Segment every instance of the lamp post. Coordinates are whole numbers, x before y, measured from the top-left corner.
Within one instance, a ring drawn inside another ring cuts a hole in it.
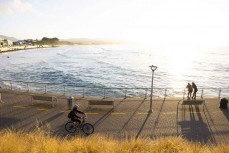
[[[152,72],[152,76],[151,89],[151,93],[150,102],[150,106],[149,113],[152,113],[152,104],[153,90],[153,82],[154,76],[154,72],[157,68],[157,66],[151,65],[153,66],[148,66],[151,68]]]

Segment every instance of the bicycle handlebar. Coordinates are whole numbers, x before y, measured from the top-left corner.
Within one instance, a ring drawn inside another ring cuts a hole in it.
[[[80,118],[83,119],[87,118],[87,115],[85,113],[83,117]]]

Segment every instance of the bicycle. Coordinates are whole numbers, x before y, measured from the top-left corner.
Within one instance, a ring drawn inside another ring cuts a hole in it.
[[[87,118],[86,114],[84,114],[86,115],[81,118],[82,119],[81,124],[79,124],[76,122],[74,122],[70,120],[65,124],[65,128],[67,132],[72,133],[76,132],[76,130],[82,130],[83,132],[84,133],[88,135],[92,134],[94,132],[94,128],[92,124],[88,123],[85,123],[85,119]]]

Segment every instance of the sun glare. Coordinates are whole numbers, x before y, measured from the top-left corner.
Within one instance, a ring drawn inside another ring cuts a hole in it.
[[[167,63],[163,69],[171,76],[170,80],[183,80],[184,77],[187,76],[191,75],[192,72],[189,70],[192,70],[193,65],[196,59],[197,60],[201,55],[201,53],[198,48],[194,48],[183,46],[182,45],[179,47],[175,46],[173,47],[163,48],[160,52],[160,53],[165,55],[163,60]],[[171,81],[170,84],[170,86],[174,87],[175,86],[184,86],[183,82],[177,81]]]
[[[128,39],[138,42],[146,46],[152,47],[165,48],[170,48],[176,53],[185,52],[187,49],[192,48],[213,47],[218,46],[225,44],[229,37],[229,31],[226,26],[229,26],[228,19],[218,8],[203,1],[201,2],[196,0],[192,1],[185,1],[177,0],[179,1],[162,2],[156,6],[151,10],[140,10],[141,16],[135,20],[131,26],[126,31]]]

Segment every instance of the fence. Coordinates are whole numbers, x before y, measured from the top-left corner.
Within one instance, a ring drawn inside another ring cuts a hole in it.
[[[60,94],[68,96],[72,95],[81,96],[79,97],[91,96],[107,98],[127,98],[134,97],[149,98],[151,94],[151,92],[150,94],[151,88],[104,88],[94,87],[76,86],[72,85],[54,84],[47,83],[25,82],[19,81],[5,80],[1,80],[0,83],[1,88],[4,89],[15,91],[26,92],[30,93],[31,92],[44,93],[42,94],[51,93]],[[176,98],[174,97],[185,98],[186,95],[187,97],[187,91],[186,89],[176,88],[178,89],[170,88],[154,88],[153,97],[166,98]],[[219,97],[217,98],[225,97],[229,97],[229,88],[199,88],[199,90],[197,93],[197,97],[203,98],[206,97]]]

